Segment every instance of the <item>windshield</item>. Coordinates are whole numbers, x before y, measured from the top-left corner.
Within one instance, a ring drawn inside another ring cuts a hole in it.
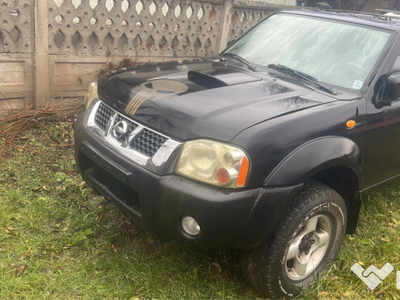
[[[271,64],[280,65],[308,74],[325,83],[355,90],[361,89],[364,82],[374,66],[390,37],[390,32],[367,27],[316,18],[283,14],[275,14],[258,25],[237,41],[224,52],[239,55],[252,64],[266,67]]]

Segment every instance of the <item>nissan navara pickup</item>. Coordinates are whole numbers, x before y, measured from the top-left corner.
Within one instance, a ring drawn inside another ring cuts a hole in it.
[[[76,160],[80,172],[88,184],[118,206],[128,216],[138,221],[155,239],[184,241],[198,245],[243,249],[244,272],[252,284],[262,295],[274,298],[296,296],[320,273],[332,265],[346,233],[353,233],[356,227],[363,191],[400,174],[400,27],[393,17],[331,12],[281,11],[272,14],[226,48],[218,57],[135,66],[103,74],[91,86],[85,100],[86,110],[78,119],[76,129]]]

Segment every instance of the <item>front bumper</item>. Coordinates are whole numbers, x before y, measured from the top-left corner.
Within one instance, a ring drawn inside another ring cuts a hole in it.
[[[271,232],[290,201],[301,186],[295,186],[279,188],[258,188],[238,190],[223,189],[202,184],[174,174],[158,175],[132,162],[109,147],[90,133],[83,123],[83,116],[79,116],[75,133],[75,152],[78,168],[83,177],[91,187],[116,204],[125,214],[134,219],[140,220],[141,225],[154,237],[161,240],[183,240],[202,244],[208,246],[221,246],[237,248],[251,248],[265,241]],[[181,219],[186,216],[193,217],[199,224],[201,228],[201,235],[194,237],[187,235],[181,227]]]

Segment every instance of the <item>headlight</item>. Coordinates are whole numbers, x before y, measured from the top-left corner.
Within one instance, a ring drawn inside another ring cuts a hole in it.
[[[176,167],[176,173],[199,181],[218,186],[233,188],[240,188],[245,186],[249,170],[249,160],[245,153],[240,149],[229,145],[208,140],[198,140],[185,143]]]
[[[87,94],[85,95],[84,100],[84,104],[86,109],[87,109],[92,101],[96,98],[98,98],[98,92],[97,90],[98,86],[97,82],[92,82],[89,86],[89,90]]]

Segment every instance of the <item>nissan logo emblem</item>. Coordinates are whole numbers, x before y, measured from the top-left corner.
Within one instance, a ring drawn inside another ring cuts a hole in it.
[[[129,126],[128,122],[124,120],[123,120],[116,123],[113,128],[113,134],[117,139],[121,139],[122,138],[127,134]]]

